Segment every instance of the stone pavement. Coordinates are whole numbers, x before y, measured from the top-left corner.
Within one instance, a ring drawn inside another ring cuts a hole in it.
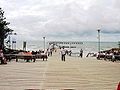
[[[31,62],[27,63],[22,60],[18,62],[13,61],[8,63],[7,65],[0,65],[0,90],[116,90],[117,85],[120,80],[120,63],[98,60],[97,60],[94,58],[89,58],[71,57],[67,56],[65,62],[60,60],[60,56],[58,53],[54,53],[52,57],[49,57],[48,61],[37,60],[35,63]]]

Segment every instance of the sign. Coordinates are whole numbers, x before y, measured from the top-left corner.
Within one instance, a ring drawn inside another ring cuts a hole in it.
[[[24,41],[23,44],[23,50],[26,50],[26,41]]]

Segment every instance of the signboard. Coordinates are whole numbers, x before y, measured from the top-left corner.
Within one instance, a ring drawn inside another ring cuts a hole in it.
[[[26,50],[26,41],[24,41],[23,44],[23,50]]]

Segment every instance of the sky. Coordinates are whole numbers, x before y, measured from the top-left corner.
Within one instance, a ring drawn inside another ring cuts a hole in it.
[[[97,30],[100,29],[101,42],[102,41],[109,41],[111,42],[116,41],[116,42],[120,41],[120,0],[0,0],[0,7],[5,11],[5,15],[3,15],[7,18],[6,20],[11,23],[8,27],[14,30],[17,34],[15,37],[19,40],[42,40],[44,36],[45,38],[46,36],[46,40],[51,41],[57,41],[55,40],[64,41],[97,41],[97,34],[98,34]]]

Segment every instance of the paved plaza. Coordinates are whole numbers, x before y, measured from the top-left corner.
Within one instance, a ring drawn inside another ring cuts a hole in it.
[[[113,62],[101,60],[95,60],[97,59],[92,57],[86,58],[87,57],[82,58],[78,57],[71,57],[67,56],[65,62],[60,60],[60,56],[59,53],[54,53],[53,56],[49,57],[48,60],[48,61],[37,60],[36,62],[25,62],[22,60],[21,60],[18,62],[13,61],[8,63],[7,65],[0,65],[0,90],[115,90],[119,81],[120,81],[120,63],[118,62]]]

